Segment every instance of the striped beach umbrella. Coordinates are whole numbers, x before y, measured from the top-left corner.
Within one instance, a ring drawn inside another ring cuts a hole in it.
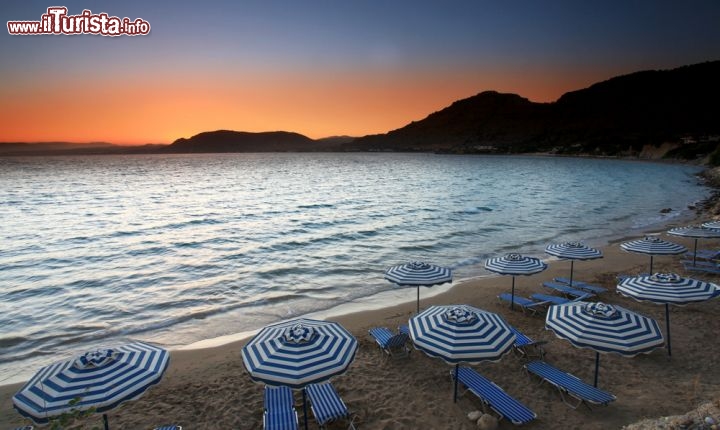
[[[663,345],[663,336],[656,321],[621,307],[602,303],[578,302],[571,302],[566,304],[551,306],[546,316],[546,329],[552,330],[557,337],[570,341],[575,347],[596,350],[595,373],[594,385],[597,386],[600,353],[615,353],[630,357],[643,353],[648,353]]]
[[[169,354],[165,349],[143,342],[134,342],[120,346],[87,352],[74,359],[56,362],[39,370],[13,397],[14,407],[23,415],[40,424],[46,423],[53,418],[73,410],[84,411],[92,409],[96,412],[102,413],[105,429],[109,428],[106,412],[125,402],[139,398],[151,386],[159,382],[168,366]]]
[[[419,296],[420,286],[432,286],[452,282],[452,272],[450,268],[430,264],[417,261],[391,267],[386,270],[385,275],[385,279],[400,286],[417,286],[417,311],[419,314]]]
[[[691,303],[702,302],[718,296],[720,292],[720,287],[712,283],[682,277],[673,273],[658,273],[651,275],[625,278],[617,285],[617,291],[626,296],[641,301],[645,301],[665,305],[666,327],[666,335],[668,354],[671,357],[671,344],[669,310],[669,304],[680,306]]]
[[[580,242],[563,242],[565,243],[554,244],[550,244],[546,246],[545,252],[558,258],[570,260],[571,264],[570,277],[570,285],[572,287],[574,263],[575,260],[589,260],[601,258],[603,257],[602,252],[594,248],[589,247]]]
[[[709,228],[702,226],[689,226],[685,227],[681,227],[670,229],[667,234],[677,236],[694,238],[693,265],[694,267],[696,264],[697,249],[698,239],[705,238],[705,239],[712,238],[720,238],[720,230]]]
[[[358,346],[357,340],[340,323],[300,318],[269,325],[263,328],[243,347],[241,353],[244,365],[252,380],[273,386],[287,386],[297,390],[302,388],[305,418],[305,426],[307,429],[307,415],[305,387],[309,384],[323,382],[346,371],[355,358]]]
[[[711,222],[706,222],[702,224],[702,227],[710,229],[719,230],[720,230],[720,221],[709,221]]]
[[[512,299],[510,305],[512,310],[514,307],[514,298],[515,276],[529,276],[543,271],[547,269],[547,264],[537,258],[525,256],[515,253],[510,253],[505,256],[487,259],[485,263],[485,269],[499,274],[512,276],[512,290],[511,295]]]
[[[653,257],[656,255],[677,255],[687,252],[687,248],[681,245],[667,241],[655,236],[647,236],[642,239],[635,240],[623,243],[620,246],[623,250],[636,253],[646,254],[650,256],[650,268],[649,273],[653,274]]]
[[[447,363],[455,365],[455,386],[454,399],[457,399],[457,373],[460,363],[479,363],[485,361],[497,361],[505,354],[511,350],[515,339],[515,334],[503,318],[499,315],[466,305],[449,305],[447,306],[432,306],[410,319],[409,324],[409,331],[415,347],[430,356],[441,358]]]

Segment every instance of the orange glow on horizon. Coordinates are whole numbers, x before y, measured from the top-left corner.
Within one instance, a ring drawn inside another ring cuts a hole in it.
[[[167,143],[205,131],[224,129],[255,132],[280,130],[298,132],[314,139],[336,135],[360,136],[387,132],[423,118],[459,100],[486,90],[516,93],[537,102],[555,101],[563,92],[582,88],[597,80],[597,76],[564,74],[549,70],[519,73],[476,71],[468,72],[328,73],[324,75],[294,74],[237,75],[228,72],[153,74],[138,76],[91,76],[86,79],[53,77],[59,84],[37,87],[20,81],[14,90],[6,89],[0,91],[7,102],[0,105],[0,114],[6,124],[0,132],[0,142],[31,142],[54,141],[85,142],[101,141],[127,145]]]

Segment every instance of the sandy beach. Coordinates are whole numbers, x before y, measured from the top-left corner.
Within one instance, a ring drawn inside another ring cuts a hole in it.
[[[610,355],[601,356],[599,387],[616,395],[618,400],[606,407],[570,409],[561,401],[557,391],[530,378],[523,370],[523,359],[508,354],[499,362],[472,366],[538,414],[537,420],[523,427],[530,429],[582,428],[587,429],[616,429],[644,419],[683,414],[705,402],[720,399],[716,364],[720,351],[716,336],[720,329],[720,309],[716,301],[671,308],[673,357],[669,360],[665,349],[632,358]],[[344,375],[334,378],[333,383],[356,418],[356,426],[365,429],[472,429],[478,426],[467,418],[467,413],[483,408],[477,398],[468,392],[454,405],[448,364],[414,350],[407,359],[386,359],[366,332],[373,326],[398,327],[415,313],[415,289],[406,289],[409,302],[376,310],[346,315],[333,319],[341,323],[358,338],[359,349],[354,363]],[[155,425],[175,423],[186,429],[262,429],[263,386],[251,381],[243,367],[240,350],[245,341],[238,341],[213,348],[173,351],[169,368],[162,381],[137,401],[127,403],[108,413],[112,429],[152,429]],[[424,300],[421,289],[421,309],[433,304],[468,304],[500,314],[509,322],[534,339],[548,341],[546,361],[592,384],[595,352],[577,349],[544,328],[544,316],[530,316],[499,302],[495,296],[510,289],[511,278],[499,276],[458,283],[448,292]],[[633,274],[648,270],[649,256],[621,252],[618,241],[603,248],[604,259],[575,263],[575,278],[610,288],[598,300],[623,306],[657,319],[664,331],[664,307],[635,301],[617,294],[615,276],[620,273]],[[548,271],[529,277],[517,277],[516,294],[524,296],[543,291],[541,283],[557,276],[567,276],[570,264],[565,261],[551,261]],[[11,397],[22,384],[0,386],[0,429],[29,424],[12,407]],[[656,271],[671,271],[718,283],[720,277],[685,272],[679,262],[681,256],[655,257]],[[85,428],[102,425],[98,414],[84,421]],[[700,248],[718,248],[720,241],[701,240]],[[667,239],[692,247],[692,239],[662,236]],[[295,392],[296,406],[302,416],[301,393]],[[509,422],[501,421],[500,428],[514,427]],[[318,428],[311,415],[310,428]],[[331,428],[345,428],[340,422]]]

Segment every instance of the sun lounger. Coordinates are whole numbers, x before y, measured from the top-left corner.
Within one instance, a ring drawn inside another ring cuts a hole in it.
[[[492,382],[488,380],[473,369],[468,367],[458,367],[458,382],[463,384],[467,389],[478,397],[484,404],[488,406],[499,415],[500,419],[504,418],[516,425],[523,424],[531,421],[538,416],[526,406],[507,394],[502,389]],[[454,377],[456,371],[451,369],[451,376]]]
[[[325,425],[339,419],[347,419],[349,424],[348,428],[356,429],[355,428],[351,414],[333,386],[329,381],[321,384],[311,384],[306,387],[307,395],[311,403],[311,409],[316,420],[321,428],[325,428]]]
[[[693,258],[705,260],[720,260],[720,250],[715,250],[701,249],[696,251],[698,252],[695,254],[691,251],[685,254],[685,257],[689,258]]]
[[[720,265],[714,263],[710,263],[703,261],[696,261],[694,265],[691,261],[683,261],[683,266],[687,271],[709,273],[715,275],[720,275]]]
[[[182,430],[182,426],[174,425],[166,425],[168,426],[162,426],[156,427],[152,430]],[[32,430],[32,428],[29,429]]]
[[[28,426],[18,427],[12,430],[34,430],[34,426],[30,425],[26,425]]]
[[[573,301],[564,297],[546,294],[538,293],[533,293],[530,297],[535,300],[541,301],[545,301],[549,302],[554,305],[563,304]]]
[[[266,411],[292,408],[294,404],[294,400],[292,390],[286,386],[278,386],[276,387],[266,386],[264,396],[264,408]]]
[[[272,429],[277,430],[296,430],[298,427],[298,418],[297,413],[294,407],[294,400],[292,390],[286,386],[272,387],[266,386],[264,397],[264,412],[263,419],[264,429],[268,430]]]
[[[409,326],[407,325],[399,325],[398,327],[398,331],[401,333],[407,334],[408,336],[410,335]]]
[[[566,285],[554,282],[543,282],[543,286],[554,290],[568,297],[575,299],[583,298],[583,300],[589,298],[594,297],[594,294],[584,291],[573,288]]]
[[[536,300],[542,300],[547,301],[554,305],[558,305],[576,301],[582,301],[594,297],[593,293],[587,293],[581,296],[578,296],[571,299],[564,297],[554,295],[539,293],[535,293],[530,296]]]
[[[540,359],[544,359],[545,352],[542,346],[548,342],[544,341],[534,341],[526,335],[515,328],[516,327],[511,326],[510,327],[516,337],[513,347],[516,354],[524,358],[532,358],[536,357]]]
[[[529,312],[532,314],[534,314],[541,310],[545,310],[549,302],[543,301],[539,302],[522,297],[517,295],[513,296],[508,293],[503,293],[498,296],[500,300],[514,303],[514,305],[519,307],[523,312]]]
[[[377,327],[369,330],[369,333],[374,339],[382,351],[386,353],[389,356],[408,356],[411,350],[407,345],[409,338],[408,334],[402,332],[394,333],[385,327]]]
[[[553,366],[543,361],[533,361],[524,366],[529,375],[531,373],[541,378],[541,382],[547,382],[556,387],[559,391],[563,402],[574,409],[584,403],[590,409],[590,404],[607,406],[611,402],[616,400],[616,396],[592,386],[582,381],[573,375],[560,370]],[[566,397],[566,394],[576,399],[577,404],[571,404]]]
[[[720,267],[720,263],[716,263],[711,261],[695,261],[694,265],[692,260],[681,260],[680,262],[684,265],[692,265],[705,267],[712,268],[716,268]]]
[[[570,278],[558,277],[553,279],[555,280],[553,281],[563,284],[585,291],[595,294],[600,294],[608,291],[606,288],[594,285],[581,281],[573,280],[570,286]]]
[[[265,430],[298,430],[299,427],[297,411],[293,408],[291,409],[284,409],[272,412],[265,412],[263,416],[263,425]]]

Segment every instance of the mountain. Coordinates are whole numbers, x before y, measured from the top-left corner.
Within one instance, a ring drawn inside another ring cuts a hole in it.
[[[546,151],[560,153],[616,154],[624,151],[639,152],[645,145],[659,145],[665,142],[679,142],[684,136],[697,136],[720,135],[720,68],[720,60],[663,71],[645,71],[617,77],[593,85],[585,89],[566,93],[553,103],[535,103],[516,95],[487,91],[459,101],[423,119],[387,133],[361,137],[343,147],[349,150],[382,150],[459,152],[493,152],[508,153]]]
[[[256,133],[225,130],[203,132],[189,138],[181,138],[169,145],[151,145],[128,147],[104,143],[74,144],[59,142],[37,144],[19,143],[0,143],[0,155],[51,154],[86,154],[254,152],[361,151],[424,151],[462,153],[508,153],[541,152],[580,155],[627,155],[634,156],[662,152],[677,158],[695,158],[716,151],[720,139],[720,61],[712,61],[669,70],[643,71],[613,78],[583,89],[566,93],[555,102],[538,104],[518,95],[486,91],[459,101],[422,119],[387,133],[360,137],[336,136],[314,140],[297,133],[282,131]],[[720,160],[719,148],[715,157]]]
[[[491,91],[486,91],[472,97],[454,102],[451,106],[431,114],[421,121],[413,122],[402,128],[384,134],[367,136],[357,139],[345,147],[358,150],[393,150],[404,151],[421,150],[471,152],[473,147],[488,145],[512,146],[532,141],[546,132],[549,110],[546,104],[534,103],[515,94],[504,94]]]
[[[165,152],[178,153],[259,152],[307,151],[320,148],[320,146],[314,146],[315,141],[301,134],[281,131],[256,133],[225,130],[199,133],[187,139],[183,138],[178,139],[162,151]]]

